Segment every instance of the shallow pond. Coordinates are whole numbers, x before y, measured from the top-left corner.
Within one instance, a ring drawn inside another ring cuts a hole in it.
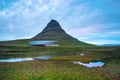
[[[21,62],[26,61],[39,60],[47,60],[52,56],[39,56],[37,57],[24,58],[12,58],[4,59],[0,59],[0,62]],[[99,62],[92,62],[86,63],[75,61],[72,62],[75,64],[77,64],[88,67],[88,68],[97,67],[101,67],[106,63],[102,62],[98,61]]]
[[[104,66],[105,63],[100,61],[96,62],[92,62],[86,63],[73,61],[75,62],[72,63],[77,64],[88,67],[89,68],[96,67],[100,67]]]
[[[39,56],[32,59],[39,60],[47,60],[51,57],[49,56]]]
[[[40,57],[28,58],[12,58],[4,59],[0,59],[0,62],[20,62],[25,61],[38,60],[47,60],[51,57],[49,56],[38,56]]]
[[[0,62],[17,62],[28,61],[35,60],[32,58],[10,58],[8,59],[0,59]]]

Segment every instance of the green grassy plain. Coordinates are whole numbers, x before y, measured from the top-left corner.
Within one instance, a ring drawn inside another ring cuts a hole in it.
[[[30,46],[9,46],[1,45],[0,48],[0,59],[6,58],[23,57],[34,57],[44,55],[56,55],[48,60],[39,60],[29,61],[10,63],[0,63],[0,80],[119,80],[120,78],[120,47],[101,47],[95,46],[91,47],[73,46],[71,47],[67,46],[49,47]],[[105,63],[104,67],[89,68],[79,65],[75,64],[73,64],[73,61],[80,61],[84,62],[97,61],[104,61]],[[84,56],[80,56],[81,52],[82,53],[86,54]]]

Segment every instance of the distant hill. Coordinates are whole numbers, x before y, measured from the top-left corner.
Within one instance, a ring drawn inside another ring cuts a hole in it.
[[[101,44],[103,45],[99,45],[102,46],[120,46],[120,44]]]
[[[64,45],[68,46],[66,45],[71,46],[93,46],[90,44],[88,44],[80,41],[74,38],[65,32],[60,25],[56,20],[51,20],[43,30],[43,31],[30,39],[17,40],[11,41],[2,42],[2,43],[11,44],[15,44],[13,43],[18,44],[26,44],[26,45],[30,42],[28,41],[42,40],[53,40],[57,41],[59,45]],[[1,41],[0,43],[1,45]]]

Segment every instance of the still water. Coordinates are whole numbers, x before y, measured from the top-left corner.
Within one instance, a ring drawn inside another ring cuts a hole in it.
[[[37,56],[39,57],[35,57],[25,58],[14,58],[4,59],[0,59],[0,62],[21,62],[26,61],[39,60],[47,60],[51,57],[49,56]],[[96,67],[100,67],[104,66],[105,63],[100,61],[96,62],[93,62],[85,63],[77,61],[73,61],[73,64],[77,64],[88,67],[89,68]]]
[[[35,60],[32,58],[10,58],[8,59],[0,59],[0,62],[17,62],[28,61]]]
[[[72,63],[77,64],[88,67],[89,68],[96,67],[100,67],[104,66],[105,63],[100,61],[96,62],[92,62],[86,63],[73,61],[75,62]]]
[[[39,60],[48,60],[50,56],[38,56],[40,57],[28,58],[12,58],[4,59],[0,59],[0,62],[19,62],[26,61]]]

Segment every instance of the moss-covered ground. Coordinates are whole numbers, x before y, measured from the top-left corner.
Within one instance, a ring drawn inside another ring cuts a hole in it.
[[[0,59],[6,58],[23,57],[32,57],[44,55],[56,55],[48,60],[39,60],[29,61],[10,63],[0,63],[0,80],[119,80],[120,78],[120,47],[99,47],[95,46],[91,47],[77,47],[73,46],[71,47],[65,46],[53,47],[27,46],[2,46],[4,45],[0,46]],[[101,61],[105,62],[105,65],[103,67],[89,68],[79,65],[75,64],[74,65],[72,61],[80,61],[84,62],[95,61]],[[79,55],[81,54],[85,54],[83,56]]]

